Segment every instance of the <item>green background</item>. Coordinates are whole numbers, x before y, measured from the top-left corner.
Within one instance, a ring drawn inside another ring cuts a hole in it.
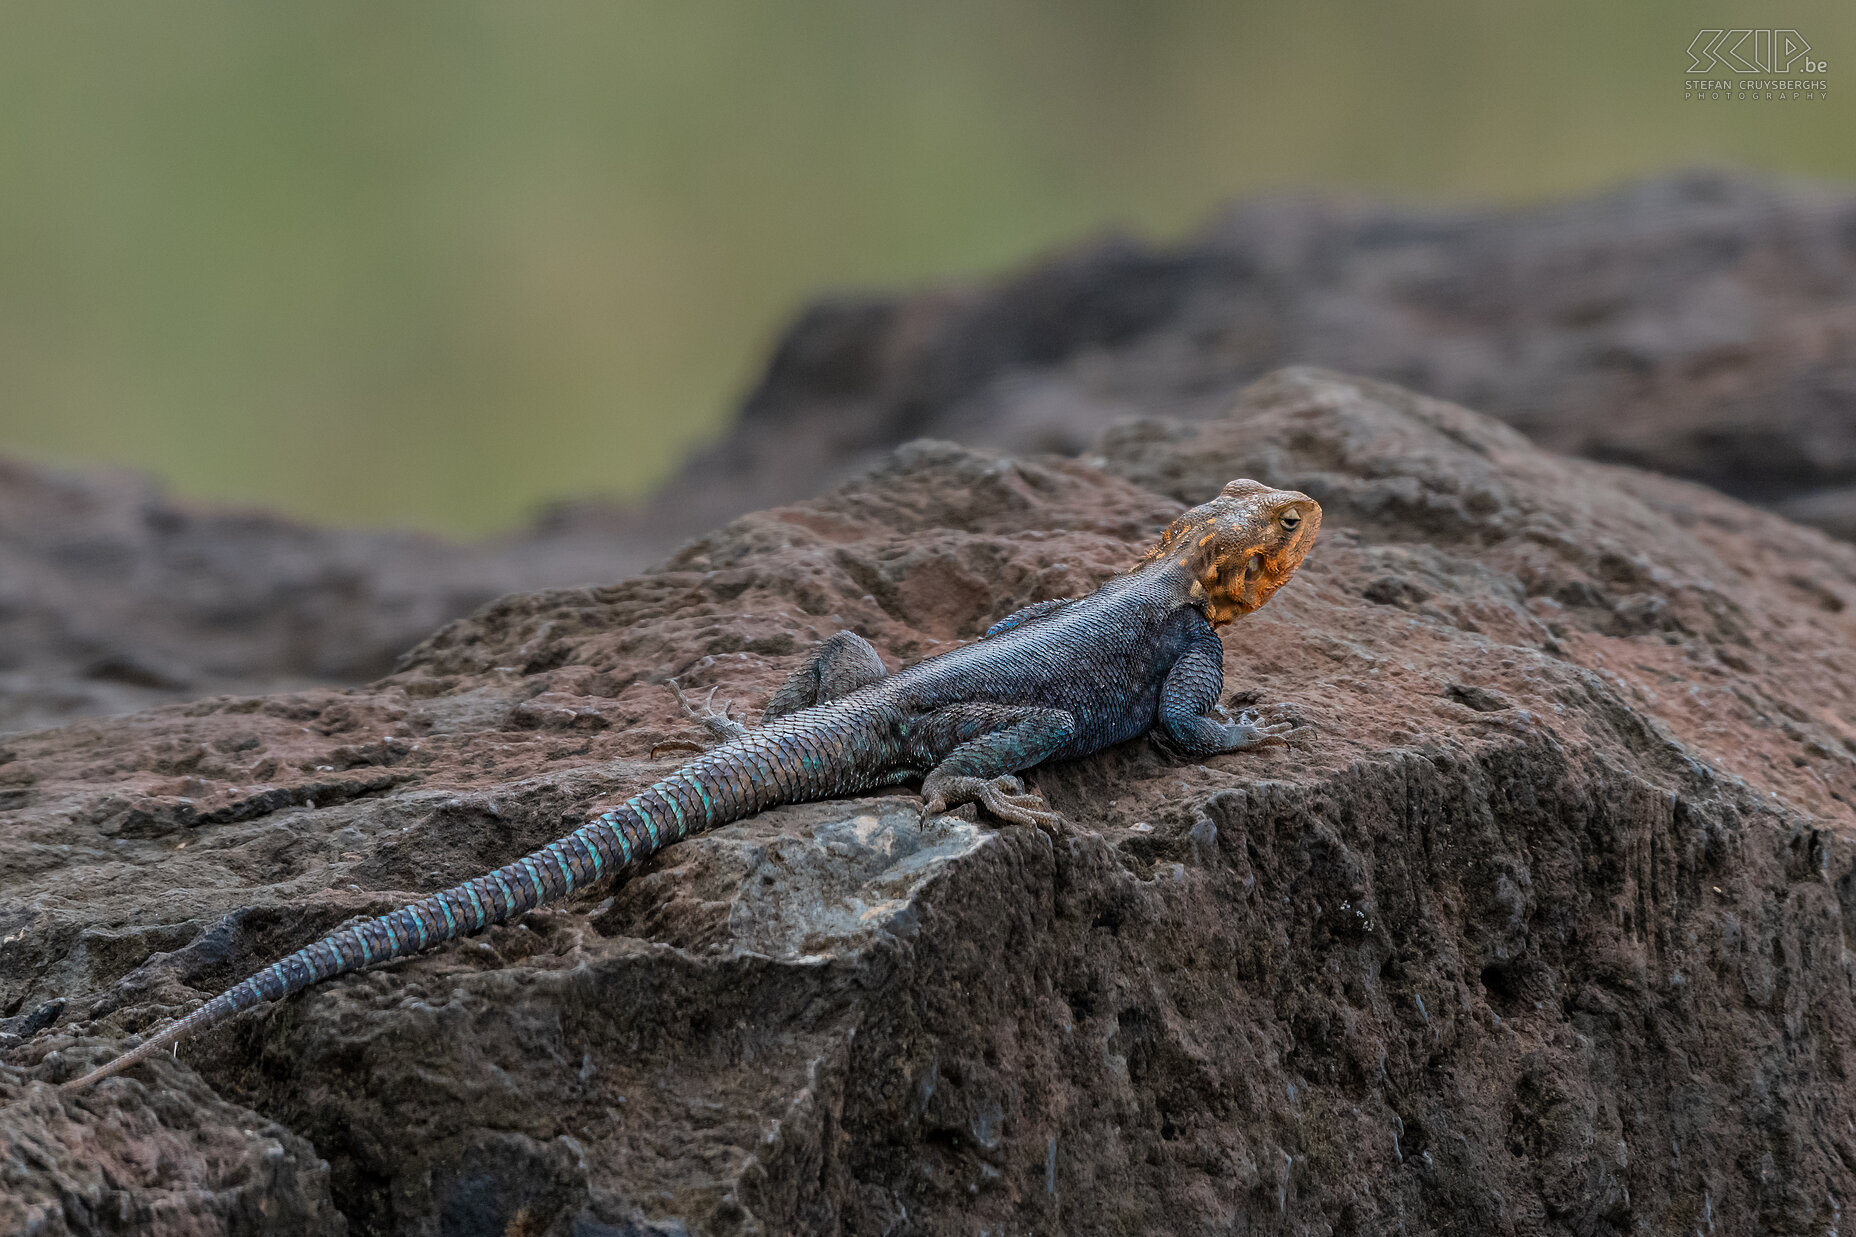
[[[785,317],[820,290],[902,286],[1000,271],[1112,227],[1159,239],[1181,236],[1230,197],[1284,187],[1336,187],[1411,200],[1514,201],[1573,194],[1670,167],[1729,164],[1845,182],[1856,175],[1856,4],[1713,6],[1657,0],[1595,3],[1170,3],[791,0],[777,4],[660,0],[506,4],[307,0],[87,5],[37,1],[0,8],[0,451],[57,462],[150,468],[186,496],[264,504],[325,522],[408,525],[470,535],[513,526],[551,496],[646,493],[693,447],[719,434]],[[1685,48],[1703,25],[1796,27],[1829,64],[1827,101],[1684,103]]]

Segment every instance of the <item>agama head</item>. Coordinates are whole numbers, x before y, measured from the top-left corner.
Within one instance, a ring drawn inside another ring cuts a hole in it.
[[[1197,606],[1214,626],[1226,624],[1261,607],[1294,574],[1316,539],[1322,516],[1320,505],[1303,493],[1273,489],[1254,480],[1242,479],[1229,482],[1216,498],[1181,515],[1141,561],[1140,567],[1171,562],[1180,573],[1188,602]]]

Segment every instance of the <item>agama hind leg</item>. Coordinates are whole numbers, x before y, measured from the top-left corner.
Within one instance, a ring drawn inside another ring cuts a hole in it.
[[[821,643],[773,695],[763,715],[762,723],[853,693],[882,679],[887,673],[879,655],[871,645],[853,632],[841,630]]]
[[[854,633],[842,630],[820,644],[791,674],[773,696],[762,717],[763,723],[854,692],[884,677],[887,672],[874,648]],[[685,715],[705,728],[717,741],[726,742],[742,739],[749,733],[746,725],[730,717],[728,701],[719,712],[712,707],[716,689],[711,690],[700,711],[687,698],[674,678],[669,682]],[[679,740],[659,744],[657,748],[686,747],[701,750],[700,745]]]
[[[937,711],[918,727],[917,741],[927,753],[944,753],[923,781],[924,817],[940,814],[960,803],[977,802],[994,816],[1009,823],[1036,827],[1054,834],[1061,830],[1061,819],[1039,794],[1028,793],[1014,773],[1043,762],[1068,744],[1075,735],[1075,720],[1068,710],[974,703],[950,706]]]
[[[1265,723],[1253,713],[1245,712],[1234,722],[1208,716],[1216,707],[1223,684],[1222,645],[1217,636],[1207,633],[1176,661],[1163,684],[1158,709],[1158,727],[1169,744],[1187,757],[1201,758],[1269,745],[1287,745],[1287,736],[1298,728],[1288,723]]]
[[[744,737],[748,732],[745,725],[729,717],[730,702],[725,701],[719,713],[712,707],[717,688],[712,688],[699,713],[686,697],[676,679],[671,679],[670,685],[675,693],[679,704],[687,716],[703,726],[717,740],[725,742]]]

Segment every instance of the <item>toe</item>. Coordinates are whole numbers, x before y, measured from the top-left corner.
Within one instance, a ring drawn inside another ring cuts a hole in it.
[[[1043,797],[1033,794],[1006,795],[990,787],[982,797],[984,805],[993,816],[1008,823],[1053,832],[1060,826],[1061,818],[1049,809]]]
[[[1062,831],[1062,817],[1057,813],[1046,811],[1028,811],[1026,823],[1054,837],[1060,835]]]
[[[657,760],[662,752],[669,750],[689,752],[700,752],[704,750],[701,744],[687,740],[674,739],[662,741],[654,745],[650,751],[648,759]]]

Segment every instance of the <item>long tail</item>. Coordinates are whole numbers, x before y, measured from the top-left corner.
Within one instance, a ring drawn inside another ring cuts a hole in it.
[[[474,933],[545,903],[556,901],[688,835],[740,819],[776,802],[792,802],[850,791],[873,782],[842,756],[856,724],[851,718],[792,716],[714,750],[560,839],[510,864],[382,916],[346,927],[248,978],[87,1075],[63,1085],[75,1091],[121,1071],[197,1032],[261,1003],[280,999],[324,980]]]

